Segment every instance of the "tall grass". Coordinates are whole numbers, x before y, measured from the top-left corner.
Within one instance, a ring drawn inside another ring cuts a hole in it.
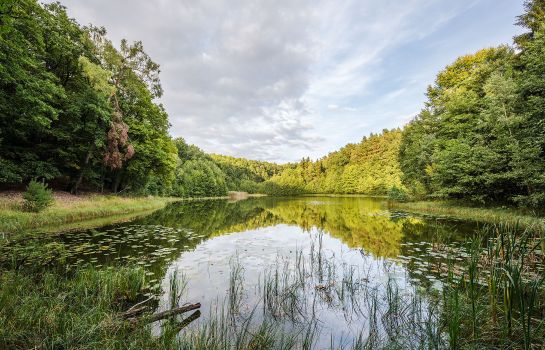
[[[519,225],[499,224],[485,228],[483,234],[484,239],[477,237],[470,242],[470,256],[462,273],[449,279],[445,294],[447,306],[444,310],[444,318],[447,323],[457,320],[457,325],[452,325],[449,329],[451,344],[455,348],[471,348],[534,349],[545,348],[545,273],[537,268],[539,263],[542,267],[545,262],[542,247],[544,238],[536,235],[536,231],[532,229],[522,229]]]
[[[31,213],[22,211],[19,202],[0,198],[0,232],[6,233],[10,233],[39,228],[43,229],[48,226],[56,226],[111,216],[117,216],[147,211],[162,208],[167,204],[178,199],[159,197],[129,197],[96,195],[73,201],[56,200],[52,206],[39,213]]]
[[[239,287],[243,272],[236,259],[231,259],[229,291],[226,301],[215,306],[205,320],[187,330],[177,338],[182,349],[353,349],[408,348],[416,347],[439,349],[446,342],[441,335],[438,302],[432,302],[411,286],[400,287],[396,278],[390,277],[384,282],[369,281],[369,271],[349,264],[325,251],[322,244],[322,237],[318,235],[308,251],[297,249],[292,257],[279,256],[261,275],[257,289]],[[326,310],[331,311],[343,318],[342,326],[349,325],[356,330],[332,333],[323,317]],[[231,306],[241,300],[253,302],[243,308]],[[391,267],[386,264],[383,273],[388,274]]]
[[[152,338],[148,329],[144,328],[134,329],[126,322],[119,321],[116,315],[138,300],[144,288],[145,279],[144,270],[124,268],[99,271],[91,268],[77,271],[74,275],[61,277],[57,272],[47,272],[41,275],[29,274],[16,271],[3,271],[0,276],[0,349],[90,349],[161,348],[159,339]]]
[[[322,236],[318,234],[308,250],[297,249],[291,257],[280,256],[262,271],[257,288],[246,288],[245,271],[236,255],[230,262],[230,280],[225,300],[209,306],[209,314],[203,318],[198,311],[188,317],[179,316],[161,324],[160,333],[153,332],[150,326],[133,326],[117,317],[119,313],[141,300],[146,291],[144,270],[126,268],[99,270],[92,269],[78,270],[69,276],[62,276],[56,271],[34,274],[17,271],[2,271],[0,280],[0,348],[15,349],[43,348],[118,349],[181,349],[185,350],[278,349],[545,349],[545,273],[537,267],[544,264],[543,246],[545,232],[538,236],[534,230],[524,230],[515,225],[495,225],[486,228],[468,242],[469,256],[462,264],[454,258],[449,259],[448,276],[443,282],[442,292],[425,291],[399,277],[400,266],[384,261],[380,265],[383,280],[370,278],[377,275],[366,267],[352,265],[323,248]],[[169,277],[167,307],[177,306],[185,286],[182,272],[174,271]],[[341,337],[324,317],[326,311],[339,317],[340,325],[349,325]]]

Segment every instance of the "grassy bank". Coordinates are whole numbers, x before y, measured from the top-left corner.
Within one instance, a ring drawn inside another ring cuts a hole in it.
[[[68,225],[76,226],[84,221],[111,218],[122,220],[128,216],[135,215],[159,209],[170,203],[179,200],[174,198],[154,197],[127,197],[98,195],[78,196],[56,195],[54,204],[50,207],[39,213],[24,212],[21,208],[21,201],[15,196],[0,196],[0,233],[10,233],[36,229],[45,230],[49,227]]]
[[[517,223],[524,227],[531,227],[540,230],[545,229],[545,217],[533,212],[507,208],[496,208],[474,207],[447,201],[427,201],[411,202],[401,203],[403,202],[389,201],[389,209],[399,210],[421,214],[428,214],[438,216],[444,216],[467,220],[471,220],[494,224],[501,223],[513,225]]]

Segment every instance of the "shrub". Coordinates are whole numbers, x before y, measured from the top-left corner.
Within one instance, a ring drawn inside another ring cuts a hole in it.
[[[389,199],[401,202],[405,202],[409,200],[409,196],[405,190],[401,188],[395,186],[390,189],[389,194]]]
[[[52,190],[48,188],[46,184],[41,183],[34,180],[32,180],[27,187],[26,191],[23,195],[24,201],[23,208],[28,211],[33,212],[39,212],[43,210],[52,204],[53,200]]]

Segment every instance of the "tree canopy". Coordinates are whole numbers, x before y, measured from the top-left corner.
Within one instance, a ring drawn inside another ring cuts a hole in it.
[[[545,76],[545,1],[527,1],[525,5],[527,12],[519,17],[518,23],[530,31],[515,38],[515,48],[503,46],[481,50],[474,54],[461,57],[438,74],[435,84],[428,88],[428,100],[424,109],[403,131],[399,160],[403,174],[403,182],[407,187],[424,194],[445,198],[459,198],[481,203],[503,203],[537,207],[545,203]]]
[[[440,72],[427,90],[427,100],[420,113],[405,127],[370,135],[357,144],[350,144],[315,161],[305,158],[296,163],[280,164],[206,153],[182,138],[172,139],[169,133],[168,115],[158,99],[164,93],[159,79],[160,67],[146,52],[142,43],[123,40],[117,46],[108,39],[106,29],[90,25],[85,27],[68,17],[65,8],[58,3],[39,5],[36,0],[5,0],[0,3],[0,187],[17,186],[37,179],[76,192],[82,188],[141,194],[188,196],[224,196],[229,190],[276,195],[294,195],[306,193],[327,193],[383,195],[394,192],[403,199],[407,192],[416,197],[456,198],[481,203],[503,203],[535,208],[545,205],[545,0],[525,0],[525,12],[516,19],[526,32],[514,38],[513,46],[491,47],[459,58]]]

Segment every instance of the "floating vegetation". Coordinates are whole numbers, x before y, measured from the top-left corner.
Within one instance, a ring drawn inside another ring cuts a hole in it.
[[[0,255],[0,265],[30,265],[47,266],[62,265],[70,269],[89,263],[95,266],[102,266],[136,264],[147,268],[154,273],[160,273],[165,264],[179,256],[180,252],[196,246],[203,238],[194,240],[193,233],[187,230],[156,225],[137,225],[129,224],[101,230],[94,229],[85,231],[54,235],[41,235],[19,236],[12,239],[3,241],[0,245],[0,252],[5,253]]]

